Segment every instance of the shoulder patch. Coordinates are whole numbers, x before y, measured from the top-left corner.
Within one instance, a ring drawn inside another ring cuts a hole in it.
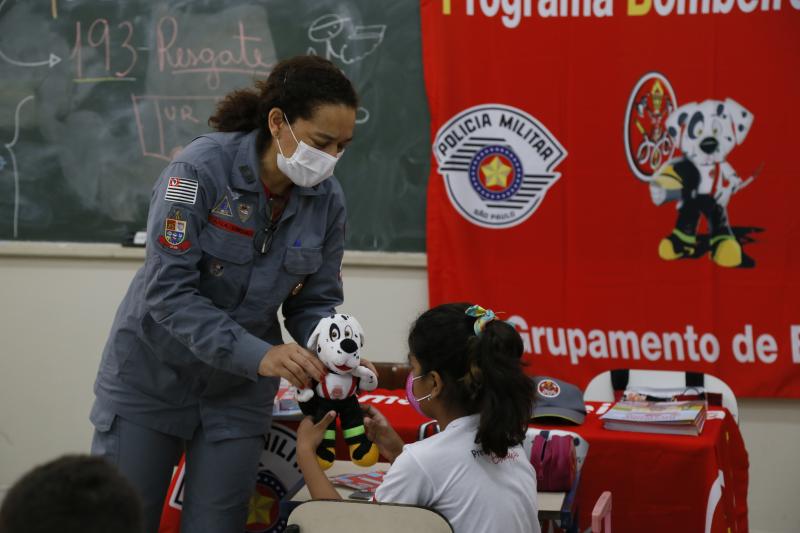
[[[212,210],[212,213],[228,217],[233,217],[233,213],[231,207],[230,202],[226,194],[223,197]]]
[[[172,209],[165,220],[163,234],[159,236],[158,241],[163,247],[175,251],[186,251],[191,245],[190,241],[186,240],[188,222],[183,216],[180,209]]]
[[[164,200],[175,202],[180,202],[193,205],[196,201],[198,186],[198,181],[180,177],[168,177],[168,185],[165,193]]]

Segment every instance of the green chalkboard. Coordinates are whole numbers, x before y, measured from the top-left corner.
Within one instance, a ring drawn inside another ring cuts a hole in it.
[[[293,55],[312,53],[332,59],[353,81],[362,99],[355,139],[335,171],[347,195],[349,214],[347,245],[348,250],[424,251],[424,203],[429,164],[429,120],[423,85],[418,2],[389,0],[206,0],[200,1],[0,0],[0,239],[88,242],[121,242],[133,232],[144,228],[152,184],[172,155],[193,138],[209,130],[206,122],[220,96],[265,77],[276,61]]]

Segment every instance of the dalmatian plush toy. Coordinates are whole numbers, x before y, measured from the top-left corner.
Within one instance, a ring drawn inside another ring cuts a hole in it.
[[[342,432],[349,448],[351,460],[359,466],[370,466],[376,463],[379,453],[376,445],[367,438],[363,422],[363,416],[356,394],[358,390],[371,391],[377,387],[377,377],[369,368],[360,365],[360,354],[364,344],[364,333],[358,321],[350,315],[335,314],[320,320],[307,343],[308,348],[314,351],[329,371],[322,382],[314,382],[310,388],[296,390],[295,394],[303,414],[313,417],[315,423],[322,419],[330,410],[336,411],[341,421]],[[332,467],[335,456],[336,419],[328,427],[323,440],[317,450],[317,459],[323,470]]]
[[[660,241],[658,253],[663,260],[671,260],[693,255],[695,251],[697,227],[701,214],[708,220],[712,261],[721,266],[734,268],[742,263],[742,252],[728,221],[727,206],[732,196],[750,181],[744,182],[726,160],[733,148],[744,141],[752,125],[753,115],[740,104],[729,98],[724,101],[712,100],[684,104],[673,111],[666,119],[667,132],[683,155],[669,161],[656,171],[650,185],[651,197],[656,206],[673,199],[678,201],[678,217],[672,233]]]

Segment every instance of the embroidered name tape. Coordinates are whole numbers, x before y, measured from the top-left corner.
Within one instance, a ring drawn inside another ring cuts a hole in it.
[[[168,201],[187,203],[193,205],[196,201],[198,186],[198,181],[179,177],[169,177],[168,182],[168,186],[165,193],[164,199]]]

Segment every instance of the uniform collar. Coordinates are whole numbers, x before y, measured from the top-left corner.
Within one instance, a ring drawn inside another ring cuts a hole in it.
[[[256,142],[258,134],[258,130],[254,130],[242,138],[235,156],[231,176],[232,186],[238,189],[259,192],[262,188],[260,177],[260,163],[257,152]]]

